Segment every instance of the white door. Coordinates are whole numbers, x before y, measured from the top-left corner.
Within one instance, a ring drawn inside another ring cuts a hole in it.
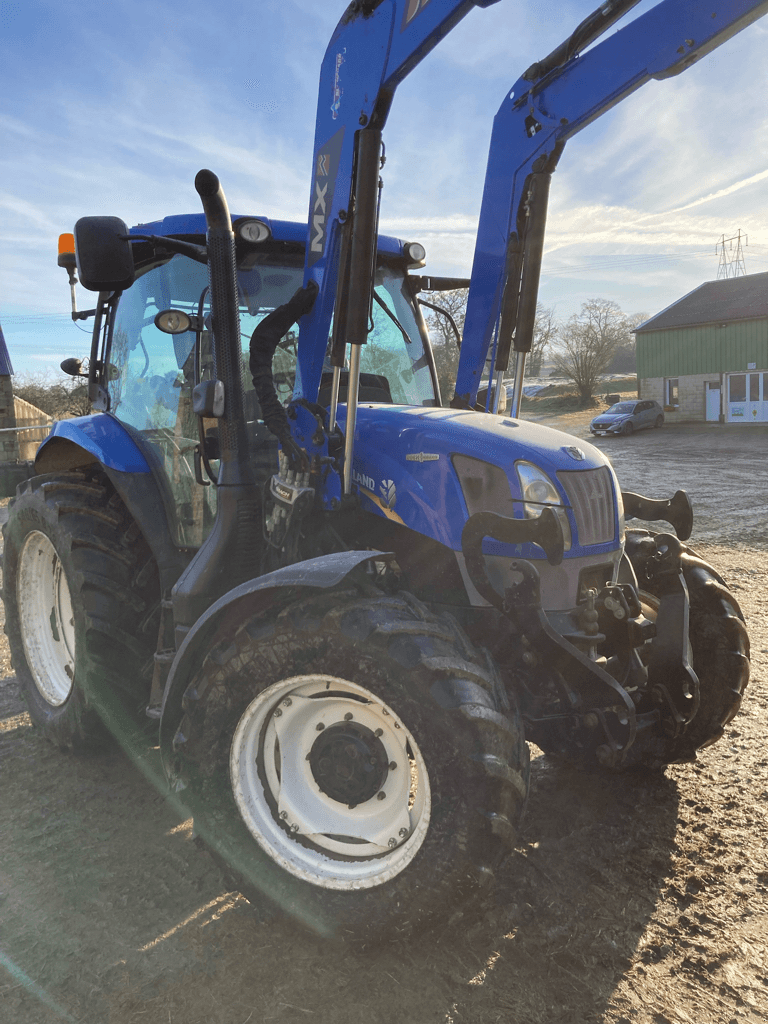
[[[720,414],[720,402],[721,394],[719,382],[709,382],[705,385],[706,393],[706,420],[710,422],[718,422]]]

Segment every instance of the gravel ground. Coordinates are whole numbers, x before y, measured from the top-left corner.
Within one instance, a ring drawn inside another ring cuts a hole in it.
[[[704,752],[695,765],[671,767],[659,777],[584,775],[535,757],[530,805],[520,846],[503,873],[494,911],[468,931],[457,920],[419,941],[339,953],[285,921],[252,910],[243,899],[224,890],[214,865],[196,847],[189,822],[182,821],[167,798],[153,749],[134,762],[118,755],[87,759],[65,757],[39,739],[20,701],[4,638],[0,648],[0,1019],[25,1024],[65,1021],[86,1024],[245,1024],[265,1021],[343,1024],[406,1022],[538,1024],[727,1024],[768,1020],[768,536],[768,484],[763,462],[766,433],[745,430],[681,428],[598,442],[613,460],[623,487],[663,498],[682,485],[690,490],[698,517],[692,545],[723,573],[744,609],[752,641],[753,675],[745,704],[720,743]]]

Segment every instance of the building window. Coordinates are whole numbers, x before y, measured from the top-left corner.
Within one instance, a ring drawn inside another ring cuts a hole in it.
[[[729,400],[731,403],[738,402],[742,402],[746,401],[746,374],[733,374],[729,376]]]
[[[665,406],[676,408],[679,406],[679,382],[678,378],[665,379]]]

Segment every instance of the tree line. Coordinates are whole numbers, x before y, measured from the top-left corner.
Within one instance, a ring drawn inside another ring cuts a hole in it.
[[[633,329],[649,317],[647,313],[625,314],[615,302],[601,298],[594,298],[582,304],[581,310],[564,321],[557,320],[554,309],[538,304],[531,350],[526,361],[526,377],[541,377],[545,363],[551,365],[551,375],[564,377],[572,381],[583,404],[590,403],[601,375],[608,373],[635,374],[635,345]],[[430,296],[429,301],[449,314],[450,320],[444,313],[425,306],[424,311],[434,350],[440,387],[444,400],[452,397],[459,355],[458,339],[451,323],[452,318],[461,336],[463,332],[468,293],[468,289],[457,289]]]

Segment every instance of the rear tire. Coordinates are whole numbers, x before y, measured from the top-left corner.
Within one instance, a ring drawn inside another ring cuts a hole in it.
[[[269,900],[320,934],[369,941],[409,933],[491,883],[494,871],[514,843],[527,796],[530,764],[518,714],[509,708],[492,661],[473,647],[450,616],[437,617],[409,594],[387,597],[367,584],[281,596],[270,613],[248,621],[212,649],[183,696],[184,715],[174,740],[176,781],[195,812],[195,827],[235,887],[251,900]]]
[[[110,731],[120,732],[141,714],[148,698],[158,626],[159,588],[157,569],[146,542],[107,478],[98,472],[73,472],[35,477],[23,484],[10,506],[4,533],[3,595],[11,660],[32,719],[49,740],[61,748],[83,753],[107,745]]]

